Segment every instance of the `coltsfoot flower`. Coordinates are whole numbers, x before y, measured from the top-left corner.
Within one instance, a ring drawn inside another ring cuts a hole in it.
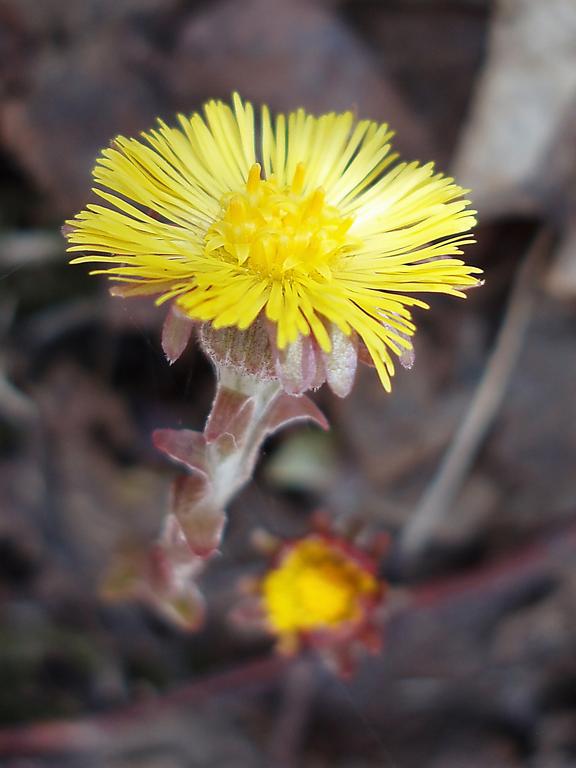
[[[255,623],[276,638],[278,651],[283,654],[292,655],[308,649],[316,650],[324,660],[343,674],[351,673],[358,653],[367,650],[374,652],[380,649],[382,629],[381,624],[386,585],[378,576],[379,556],[382,552],[382,539],[375,536],[372,547],[360,547],[347,537],[332,530],[324,518],[320,517],[315,522],[315,530],[303,537],[283,542],[272,541],[269,566],[261,578],[248,581],[249,601],[235,617]]]
[[[478,269],[466,265],[460,257],[475,221],[462,188],[427,164],[399,162],[390,147],[391,130],[367,119],[356,122],[351,112],[313,117],[302,109],[273,119],[265,106],[257,120],[252,105],[235,94],[231,105],[218,101],[207,102],[202,115],[178,116],[179,128],[162,123],[137,138],[118,137],[101,154],[94,169],[95,191],[104,204],[90,204],[67,224],[71,251],[86,252],[73,262],[96,262],[118,284],[114,291],[124,296],[157,295],[157,303],[171,302],[177,316],[202,323],[208,350],[218,347],[218,329],[233,329],[236,346],[249,329],[259,329],[268,339],[271,368],[289,393],[298,394],[325,381],[342,397],[351,389],[358,357],[372,360],[387,391],[394,371],[392,353],[401,356],[412,348],[410,339],[415,330],[411,309],[429,306],[414,294],[437,292],[463,297],[464,290],[478,283]],[[180,322],[177,333],[179,351],[183,336]]]

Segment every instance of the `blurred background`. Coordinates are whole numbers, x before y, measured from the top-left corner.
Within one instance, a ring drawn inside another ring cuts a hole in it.
[[[31,0],[0,0],[0,765],[7,768],[148,768],[296,766],[315,768],[573,768],[576,764],[576,322],[576,3],[572,0]],[[111,300],[104,282],[68,266],[59,226],[88,201],[95,154],[118,133],[133,134],[178,111],[192,112],[208,97],[227,98],[236,88],[243,97],[284,110],[300,106],[314,112],[353,108],[359,116],[386,121],[396,130],[396,146],[407,159],[434,160],[470,190],[481,221],[469,260],[485,269],[486,285],[463,302],[435,297],[432,312],[419,314],[415,368],[397,373],[392,395],[384,394],[373,370],[361,370],[352,396],[342,401],[322,390],[314,396],[334,426],[327,436],[308,426],[285,432],[268,443],[255,480],[234,503],[224,550],[202,579],[210,606],[206,629],[190,638],[136,604],[107,605],[98,596],[98,585],[118,543],[154,537],[162,518],[172,468],[151,448],[150,431],[160,426],[202,427],[214,388],[211,368],[194,347],[171,369],[162,357],[158,337],[164,313],[149,302]],[[406,598],[386,624],[384,654],[366,661],[350,682],[319,673],[317,689],[301,709],[267,640],[233,628],[227,620],[237,581],[261,567],[249,533],[260,525],[283,537],[306,532],[311,512],[321,505],[389,531],[395,543],[382,571]]]

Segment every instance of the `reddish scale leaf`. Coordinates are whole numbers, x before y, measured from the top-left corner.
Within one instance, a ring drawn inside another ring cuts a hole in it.
[[[226,519],[224,511],[220,508],[216,508],[206,492],[207,484],[199,485],[198,478],[191,476],[180,476],[174,482],[172,488],[171,510],[180,525],[189,547],[194,554],[202,558],[209,558],[219,546]]]
[[[358,359],[358,342],[356,333],[345,335],[333,322],[328,330],[332,345],[331,353],[322,353],[327,382],[331,390],[339,397],[346,397],[350,392],[354,383]]]
[[[186,429],[179,430],[165,429],[154,430],[152,437],[155,447],[166,454],[172,459],[182,464],[192,471],[205,478],[209,477],[206,462],[206,440],[202,433]]]
[[[317,361],[319,351],[315,340],[310,336],[299,336],[297,340],[282,350],[273,347],[277,375],[285,392],[290,395],[298,396],[315,386],[324,382],[322,377],[319,383],[318,372],[322,370]],[[272,328],[272,332],[275,336],[276,331]]]
[[[266,434],[271,434],[281,428],[293,422],[307,420],[314,422],[321,428],[326,431],[330,428],[326,418],[312,400],[307,397],[293,397],[283,393],[276,401],[271,409],[265,424]]]
[[[204,431],[204,435],[207,443],[214,442],[224,435],[228,435],[232,438],[233,446],[236,447],[242,440],[254,412],[254,402],[252,398],[241,393],[222,386],[218,386],[216,396]]]
[[[172,364],[178,360],[185,350],[190,340],[194,326],[194,322],[189,318],[183,315],[173,304],[168,312],[162,328],[162,337],[161,341],[163,350],[170,364]]]

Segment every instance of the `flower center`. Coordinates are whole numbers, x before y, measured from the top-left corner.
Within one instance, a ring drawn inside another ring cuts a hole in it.
[[[377,591],[377,581],[371,573],[363,568],[352,558],[319,539],[313,539],[297,544],[278,566],[267,575],[263,584],[263,598],[268,620],[277,632],[293,632],[332,627],[357,619],[361,615],[363,599]]]
[[[349,234],[352,218],[343,216],[337,208],[326,203],[324,191],[320,187],[305,193],[305,167],[301,162],[296,168],[291,185],[281,187],[274,176],[264,180],[260,178],[260,164],[255,164],[251,167],[245,189],[240,192],[226,195],[222,200],[222,215],[208,230],[205,241],[206,253],[217,252],[222,259],[245,267],[261,276],[276,280],[302,275],[311,276],[315,273],[327,279],[331,278],[331,268],[338,256],[350,250],[359,241]]]

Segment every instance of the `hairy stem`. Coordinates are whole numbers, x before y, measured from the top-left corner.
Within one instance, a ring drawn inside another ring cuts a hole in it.
[[[281,392],[280,384],[276,381],[261,381],[251,377],[243,376],[229,369],[221,369],[218,386],[223,387],[250,397],[253,403],[253,409],[242,439],[232,452],[223,448],[217,440],[207,446],[207,461],[212,487],[211,491],[212,501],[217,509],[225,507],[232,498],[252,474],[264,432],[263,425],[271,409]]]

